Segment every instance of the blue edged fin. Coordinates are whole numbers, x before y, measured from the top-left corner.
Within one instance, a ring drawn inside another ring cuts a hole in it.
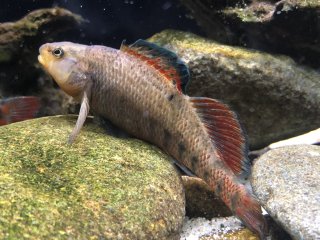
[[[154,68],[177,88],[179,92],[186,93],[186,88],[190,78],[189,70],[186,64],[173,52],[169,50],[152,43],[139,39],[134,43],[128,46],[123,43],[121,46],[120,50],[125,52],[133,56],[138,58]]]

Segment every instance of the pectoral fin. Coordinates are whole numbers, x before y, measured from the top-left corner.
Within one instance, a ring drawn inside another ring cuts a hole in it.
[[[84,91],[81,103],[80,111],[78,117],[76,124],[72,132],[69,137],[68,142],[68,144],[72,144],[79,133],[84,123],[89,112],[90,107],[89,105],[89,101],[91,93],[91,88],[87,88],[86,91]]]

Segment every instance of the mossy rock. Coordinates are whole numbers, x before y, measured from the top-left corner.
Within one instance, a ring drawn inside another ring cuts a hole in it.
[[[66,9],[56,7],[50,8],[38,9],[30,12],[25,16],[17,21],[0,23],[0,89],[4,92],[6,96],[13,96],[29,94],[39,94],[39,87],[42,89],[46,79],[37,79],[42,75],[37,58],[39,51],[39,47],[43,44],[49,42],[65,40],[65,39],[72,40],[66,36],[74,36],[76,40],[80,33],[80,26],[86,22],[81,16],[73,13]]]
[[[176,52],[181,59],[187,63],[190,69],[191,79],[187,91],[188,95],[215,98],[227,103],[238,115],[247,133],[251,149],[258,149],[277,141],[296,136],[315,129],[319,127],[320,121],[320,73],[298,65],[290,58],[284,56],[267,54],[263,52],[225,45],[190,33],[172,30],[165,30],[152,36],[149,40]]]
[[[76,120],[74,116],[59,116],[31,120],[0,127],[0,239],[176,239],[181,228],[184,217],[184,196],[183,187],[179,176],[168,157],[157,148],[135,139],[123,139],[115,138],[105,134],[103,129],[96,126],[89,119],[73,145],[66,144],[68,135],[71,131]]]
[[[266,51],[270,53],[276,53],[288,55],[300,63],[319,69],[320,45],[319,38],[320,34],[319,25],[319,20],[320,0],[218,0],[216,1],[202,0],[195,1],[191,0],[179,0],[186,7],[208,37],[222,43],[237,46],[242,46],[250,49],[254,49]]]

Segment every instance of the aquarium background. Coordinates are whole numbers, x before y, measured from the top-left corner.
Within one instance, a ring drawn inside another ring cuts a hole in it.
[[[258,236],[245,227],[202,180],[192,177],[193,172],[178,164],[172,164],[172,158],[149,143],[130,137],[107,120],[90,115],[73,145],[67,144],[67,139],[75,124],[80,106],[77,101],[62,91],[38,60],[40,46],[48,42],[68,41],[90,45],[103,45],[119,49],[124,40],[128,45],[139,39],[144,39],[177,55],[189,68],[190,78],[186,94],[191,97],[203,97],[217,99],[229,107],[241,124],[243,137],[248,144],[241,144],[241,160],[248,160],[246,166],[251,167],[251,177],[241,180],[252,186],[253,192],[265,210],[265,216],[270,228],[271,240],[320,239],[319,228],[320,207],[319,203],[320,141],[320,0],[89,0],[0,0],[0,239],[132,239],[178,239],[182,240],[213,239],[259,240]],[[222,150],[239,150],[236,142],[226,141],[235,125],[223,132],[216,133],[212,141],[219,142],[221,137],[228,147]],[[218,126],[227,123],[216,120]],[[186,150],[181,144],[179,150]]]
[[[33,10],[41,8],[48,8],[56,6],[65,8],[84,17],[88,22],[81,27],[81,32],[80,36],[67,35],[64,38],[69,40],[76,39],[80,42],[88,44],[106,44],[113,47],[119,47],[122,41],[125,40],[130,44],[138,39],[144,39],[150,37],[155,33],[167,28],[178,29],[195,33],[204,34],[191,16],[183,6],[177,1],[169,1],[161,0],[157,1],[147,0],[95,0],[89,1],[67,0],[52,1],[48,0],[38,1],[40,0],[26,0],[20,1],[16,0],[12,1],[8,0],[1,1],[0,18],[0,22],[14,21],[17,20]]]

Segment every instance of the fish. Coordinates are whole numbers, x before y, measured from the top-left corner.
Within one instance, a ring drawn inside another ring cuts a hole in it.
[[[155,145],[171,156],[182,165],[191,170],[197,177],[202,178],[244,224],[263,239],[268,235],[268,228],[259,203],[251,191],[243,183],[250,173],[250,165],[247,155],[247,144],[236,114],[225,104],[215,99],[204,97],[191,97],[186,94],[187,85],[190,79],[190,73],[188,67],[174,52],[150,42],[140,39],[130,45],[123,43],[119,49],[96,45],[91,46],[69,42],[62,42],[46,43],[39,48],[38,60],[48,74],[54,79],[61,89],[81,104],[79,114],[74,128],[69,136],[68,142],[73,143],[78,135],[90,110],[93,115],[107,118],[111,123],[127,132],[131,135]]]
[[[1,100],[0,101],[0,126],[6,125],[12,123],[26,120],[34,118],[38,116],[38,113],[41,106],[40,100],[38,97],[32,96],[17,96],[19,97],[15,97],[5,98]]]

